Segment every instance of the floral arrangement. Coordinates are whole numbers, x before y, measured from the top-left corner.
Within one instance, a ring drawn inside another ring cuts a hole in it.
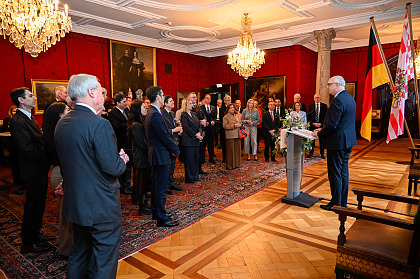
[[[285,118],[283,121],[283,129],[302,129],[300,128],[308,129],[310,125],[310,123],[308,123],[302,126],[302,120],[298,116],[292,117],[289,110],[285,109]],[[285,148],[281,148],[280,145],[281,134],[280,129],[277,133],[276,131],[273,136],[274,136],[276,140],[275,143],[275,150],[272,151],[273,155],[277,155],[278,154],[283,157],[287,157],[287,147]],[[302,152],[304,152],[310,150],[312,146],[313,140],[308,139],[303,137],[302,142]]]

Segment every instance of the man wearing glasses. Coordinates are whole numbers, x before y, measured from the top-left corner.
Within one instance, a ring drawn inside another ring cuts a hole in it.
[[[356,104],[353,98],[345,89],[345,81],[343,77],[339,76],[334,76],[329,79],[327,86],[329,93],[334,97],[327,112],[323,127],[314,130],[313,134],[323,140],[325,147],[328,151],[327,161],[328,173],[332,198],[330,202],[326,205],[319,206],[326,210],[330,210],[335,205],[347,207],[347,203],[349,180],[348,164],[351,151],[353,146],[357,144],[356,137],[355,124]]]
[[[171,154],[176,157],[179,153],[178,147],[170,137],[163,119],[161,110],[160,109],[164,103],[164,95],[161,87],[154,86],[148,88],[146,92],[147,96],[151,103],[146,116],[145,123],[145,128],[149,146],[148,152],[149,162],[152,165],[153,169],[154,184],[152,186],[152,197],[151,195],[153,219],[157,220],[158,227],[171,227],[179,225],[178,221],[169,219],[172,215],[166,212],[165,206],[166,202],[166,196],[168,188],[171,160]]]

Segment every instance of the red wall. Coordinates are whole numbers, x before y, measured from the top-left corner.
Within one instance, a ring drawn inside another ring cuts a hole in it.
[[[98,77],[103,87],[110,89],[110,67],[109,40],[92,36],[70,33],[57,44],[44,53],[40,53],[37,58],[33,58],[27,53],[23,49],[19,50],[6,39],[0,39],[0,60],[3,64],[0,76],[0,83],[2,87],[0,98],[0,119],[6,118],[8,109],[12,104],[9,95],[10,91],[15,88],[24,86],[31,89],[31,79],[41,79],[68,80],[71,75],[81,73],[91,74]],[[157,49],[157,84],[162,87],[165,94],[173,96],[176,101],[176,91],[181,90],[201,91],[202,88],[210,86],[209,79],[209,58],[159,49]],[[165,64],[172,64],[172,74],[165,74]],[[42,116],[34,116],[40,126],[42,122]]]
[[[302,46],[290,46],[281,48],[266,50],[265,63],[252,77],[258,77],[282,75],[286,75],[286,100],[287,104],[293,102],[293,95],[299,92],[302,96],[302,102],[309,104],[313,101],[313,95],[315,92],[317,53],[314,52]],[[210,83],[214,84],[218,83],[227,84],[238,82],[240,87],[239,92],[242,103],[244,103],[244,80],[227,65],[227,56],[211,58],[211,67]]]
[[[105,88],[110,88],[110,69],[109,40],[92,36],[70,33],[55,46],[51,47],[46,53],[41,53],[37,58],[33,58],[23,50],[19,50],[6,39],[0,39],[0,60],[2,64],[0,79],[2,90],[0,97],[0,118],[6,117],[8,109],[12,104],[8,93],[14,88],[24,86],[31,88],[31,79],[48,79],[67,80],[72,74],[83,73],[93,74],[98,77]],[[244,103],[243,79],[227,65],[227,56],[208,58],[161,49],[157,49],[157,84],[162,87],[165,94],[173,96],[176,101],[176,91],[200,91],[205,88],[218,83],[227,84],[239,82],[240,90],[240,98]],[[302,102],[308,105],[312,102],[316,84],[317,53],[302,46],[292,46],[266,50],[266,63],[253,75],[256,77],[286,75],[286,85],[287,105],[292,102],[294,94],[298,92],[302,95]],[[363,97],[363,91],[366,68],[367,54],[367,47],[332,51],[331,64],[331,75],[342,75],[347,82],[357,82],[357,119],[360,120]],[[387,59],[398,53],[399,43],[382,45]],[[165,64],[172,64],[172,73],[165,73]],[[40,125],[43,117],[36,116],[37,121]],[[373,100],[377,100],[375,95]]]
[[[365,80],[367,63],[368,47],[360,47],[348,49],[331,51],[331,75],[342,75],[347,82],[356,82],[356,93],[357,109],[356,120],[360,120],[361,118]],[[393,43],[391,44],[382,45],[386,59],[388,59],[398,54],[400,43]],[[373,108],[376,108],[376,89],[373,96]]]

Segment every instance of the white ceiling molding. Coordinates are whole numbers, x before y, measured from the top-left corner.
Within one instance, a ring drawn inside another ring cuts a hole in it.
[[[318,2],[302,6],[296,9],[296,11],[309,11],[309,10],[322,8],[331,4],[331,2],[327,0],[323,0],[323,1]]]
[[[216,31],[198,26],[176,26],[178,27],[173,27],[169,29],[163,30],[159,33],[164,37],[169,38],[176,40],[193,42],[196,41],[214,41],[219,37],[220,33]],[[190,30],[202,32],[209,34],[211,36],[192,38],[183,37],[172,34],[172,32],[176,31],[180,31],[181,30]]]
[[[72,32],[74,32],[93,36],[100,37],[120,41],[152,47],[160,48],[168,50],[176,51],[184,53],[187,53],[187,47],[183,45],[178,44],[169,42],[162,42],[159,40],[153,39],[146,37],[135,35],[129,33],[117,31],[90,25],[84,26],[73,26]]]
[[[122,11],[126,13],[132,14],[152,19],[166,19],[166,17],[153,13],[145,11],[131,7],[119,6],[118,4],[119,2],[116,3],[109,0],[85,0],[85,1],[99,5],[110,8]]]
[[[69,10],[69,14],[72,16],[96,20],[96,21],[105,23],[130,29],[133,29],[133,27],[128,23],[120,21],[110,19],[86,13],[74,10]],[[77,21],[73,21],[73,23],[77,24]]]
[[[390,4],[394,2],[396,2],[399,0],[386,0],[374,1],[370,3],[364,4],[354,4],[348,3],[344,1],[340,0],[330,0],[332,6],[342,9],[352,9],[350,10],[366,9],[373,8],[378,6]]]
[[[392,42],[400,41],[402,25],[406,9],[404,0],[381,0],[377,1],[363,0],[268,0],[260,1],[240,0],[205,0],[201,1],[185,0],[180,1],[164,0],[67,0],[74,25],[73,30],[80,33],[170,50],[210,57],[225,55],[235,47],[239,39],[241,20],[244,12],[249,12],[258,24],[253,24],[254,38],[259,48],[263,50],[294,45],[302,45],[316,51],[317,45],[312,35],[314,30],[333,28],[337,30],[337,40],[333,41],[333,49],[367,45],[370,17],[374,16],[383,44],[386,38]],[[414,32],[420,32],[420,3],[411,4]],[[185,5],[173,5],[173,3],[181,3]]]
[[[213,9],[225,6],[225,5],[233,3],[239,0],[224,0],[208,4],[198,5],[178,5],[170,4],[162,2],[150,0],[135,0],[136,4],[144,6],[151,8],[162,9],[166,10],[179,11],[199,11]]]

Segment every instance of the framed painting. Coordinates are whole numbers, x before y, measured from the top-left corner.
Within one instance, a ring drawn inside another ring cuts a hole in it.
[[[111,40],[110,43],[111,67],[111,77],[112,97],[118,93],[122,93],[134,96],[134,94],[140,88],[144,94],[148,87],[156,85],[156,49],[154,48]]]
[[[269,98],[278,99],[282,100],[282,105],[285,106],[286,102],[286,75],[278,75],[280,76],[262,77],[251,78],[244,80],[245,100],[246,103],[249,99],[257,100],[260,108],[263,112],[268,110],[268,102]]]
[[[54,88],[58,86],[68,86],[68,80],[49,80],[35,79],[31,79],[32,88],[32,92],[37,99],[36,104],[34,110],[35,115],[43,115],[44,111],[44,108],[56,98],[54,91]]]
[[[356,99],[356,87],[357,83],[355,82],[346,82],[345,89],[351,94],[354,99],[355,101]]]
[[[197,97],[197,102],[199,102],[201,101],[200,96],[200,92],[192,91],[177,91],[176,107],[178,111],[181,107],[182,100],[185,98],[188,98],[188,95],[193,92],[196,93]]]

